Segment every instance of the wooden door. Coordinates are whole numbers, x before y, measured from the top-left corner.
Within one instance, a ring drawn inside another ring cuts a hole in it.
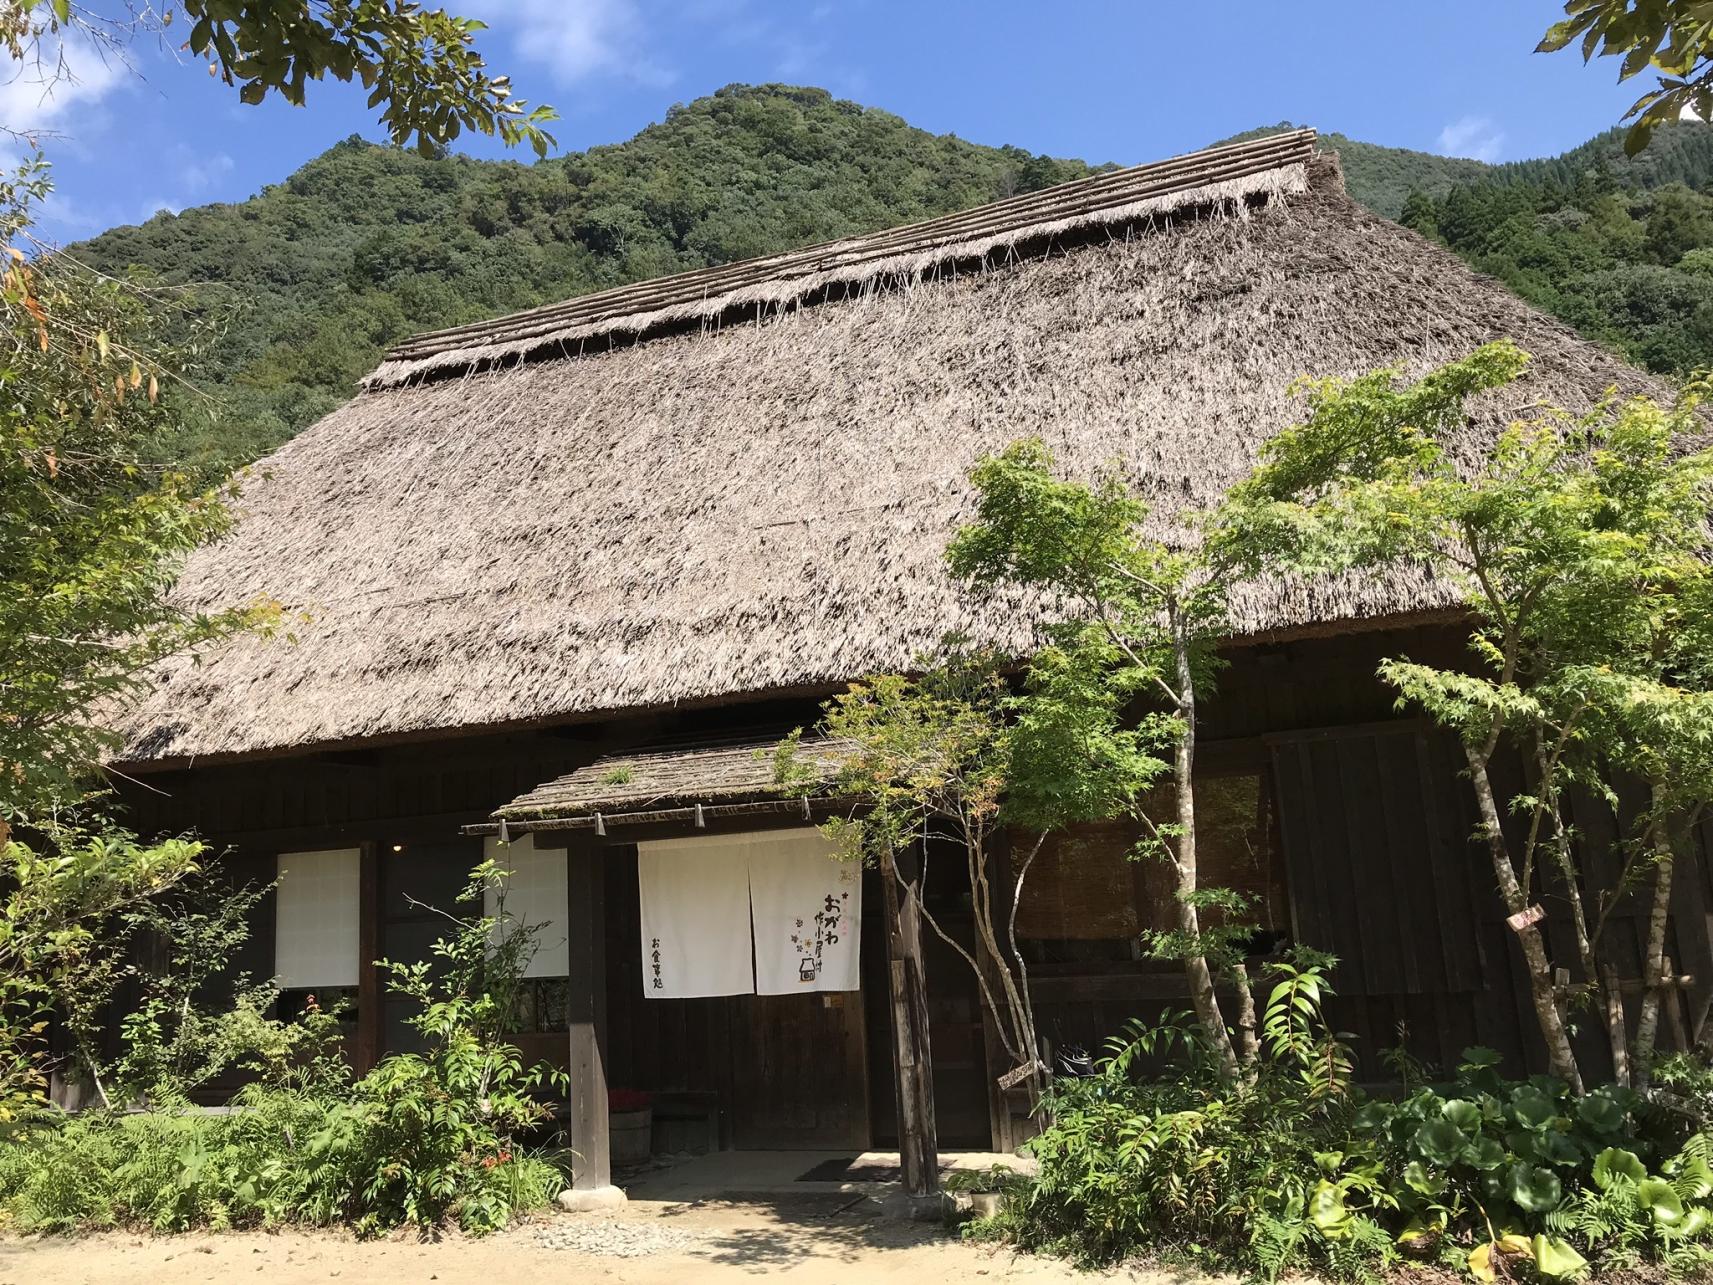
[[[832,992],[770,996],[741,996],[729,1001],[731,1058],[731,1142],[735,1149],[865,1149],[870,1141],[863,998],[862,992]]]

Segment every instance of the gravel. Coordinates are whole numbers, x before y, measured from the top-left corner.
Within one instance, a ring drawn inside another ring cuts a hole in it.
[[[695,1247],[700,1239],[690,1232],[646,1222],[586,1221],[580,1218],[540,1228],[537,1233],[538,1242],[546,1248],[566,1250],[597,1256],[621,1258],[638,1258],[679,1252]]]

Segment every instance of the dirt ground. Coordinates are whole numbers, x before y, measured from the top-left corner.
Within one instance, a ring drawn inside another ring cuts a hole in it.
[[[117,1285],[134,1282],[160,1285],[255,1280],[277,1285],[338,1280],[370,1285],[412,1285],[427,1281],[510,1285],[514,1282],[589,1280],[636,1285],[674,1285],[765,1280],[800,1282],[934,1282],[938,1285],[1132,1281],[1153,1285],[1187,1285],[1186,1278],[1161,1273],[1082,1274],[1065,1264],[964,1242],[936,1226],[886,1219],[860,1207],[704,1202],[689,1204],[635,1202],[615,1214],[554,1214],[480,1240],[452,1236],[430,1244],[414,1238],[364,1243],[335,1232],[230,1233],[159,1237],[109,1233],[83,1237],[0,1241],[0,1285]]]

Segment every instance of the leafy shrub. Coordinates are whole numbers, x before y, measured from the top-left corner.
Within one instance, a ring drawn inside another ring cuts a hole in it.
[[[1665,1160],[1655,1173],[1647,1169],[1659,1148],[1636,1115],[1642,1100],[1629,1090],[1608,1086],[1578,1097],[1552,1076],[1535,1076],[1524,1082],[1505,1081],[1498,1072],[1499,1056],[1489,1049],[1468,1049],[1452,1086],[1419,1089],[1397,1102],[1369,1101],[1354,1114],[1345,1173],[1360,1174],[1370,1209],[1402,1224],[1397,1240],[1408,1252],[1462,1262],[1482,1279],[1494,1280],[1503,1268],[1494,1258],[1526,1258],[1541,1276],[1577,1276],[1587,1268],[1586,1251],[1612,1268],[1648,1261],[1688,1262],[1704,1252],[1694,1243],[1709,1226],[1708,1212],[1695,1204],[1713,1194],[1713,1176],[1692,1150]]]
[[[1323,1231],[1319,1198],[1326,1153],[1343,1135],[1353,1105],[1348,1052],[1324,1030],[1319,1005],[1327,989],[1320,967],[1282,965],[1263,1018],[1264,1053],[1251,1084],[1227,1086],[1196,1028],[1177,1017],[1152,1027],[1136,1024],[1114,1041],[1092,1077],[1057,1081],[1045,1102],[1052,1124],[1028,1145],[1040,1164],[1034,1185],[1000,1214],[994,1227],[1028,1246],[1054,1249],[1085,1261],[1106,1261],[1141,1253],[1257,1268],[1271,1276],[1288,1265],[1314,1260],[1335,1268],[1346,1259],[1390,1257],[1390,1237],[1365,1218],[1347,1215],[1333,1235]],[[1165,1062],[1168,1071],[1158,1078],[1142,1078],[1144,1064]]]
[[[1320,1004],[1328,989],[1319,965],[1280,965],[1262,1023],[1263,1051],[1249,1083],[1225,1084],[1194,1029],[1178,1022],[1134,1029],[1113,1043],[1092,1077],[1056,1083],[1046,1100],[1052,1123],[1029,1146],[1040,1162],[1038,1176],[984,1230],[1090,1262],[1140,1255],[1197,1260],[1271,1280],[1288,1268],[1370,1280],[1405,1256],[1454,1266],[1488,1282],[1524,1274],[1551,1280],[1657,1264],[1676,1272],[1713,1264],[1713,1139],[1696,1133],[1679,1146],[1631,1091],[1608,1086],[1578,1097],[1551,1076],[1506,1081],[1491,1050],[1469,1049],[1451,1084],[1411,1086],[1396,1100],[1368,1100],[1351,1082],[1349,1050],[1325,1028]],[[1665,1078],[1687,1085],[1692,1070],[1667,1064]],[[1166,1074],[1143,1079],[1144,1063],[1162,1061]]]
[[[350,1224],[365,1235],[404,1225],[433,1227],[450,1221],[475,1234],[500,1229],[519,1213],[549,1203],[565,1183],[556,1158],[528,1150],[525,1139],[552,1115],[541,1091],[565,1085],[562,1074],[547,1067],[524,1068],[518,1050],[503,1039],[534,939],[528,928],[500,934],[501,917],[456,919],[454,934],[434,945],[438,966],[389,964],[390,985],[420,1008],[410,1022],[424,1039],[424,1052],[388,1056],[356,1084],[326,1054],[325,1041],[338,1022],[311,1005],[307,1021],[289,1029],[250,1014],[229,1027],[254,1036],[228,1057],[260,1074],[223,1113],[162,1110],[131,1114],[92,1112],[32,1125],[0,1147],[0,1218],[19,1230],[60,1231],[113,1225],[175,1231],[198,1227]],[[162,1043],[150,1019],[128,1026],[137,1065],[160,1066]],[[495,870],[480,866],[463,896],[480,899]]]

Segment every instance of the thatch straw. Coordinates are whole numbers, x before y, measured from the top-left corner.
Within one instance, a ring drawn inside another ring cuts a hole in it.
[[[603,812],[632,812],[689,804],[714,804],[781,797],[785,793],[776,777],[774,756],[782,742],[776,737],[700,745],[683,744],[607,756],[534,788],[493,812],[494,817],[522,823]],[[804,737],[791,757],[794,770],[815,793],[825,793],[853,752],[852,742],[836,738]]]
[[[395,347],[364,385],[377,388],[433,375],[487,368],[533,354],[572,355],[592,341],[650,334],[688,323],[714,324],[725,318],[756,320],[805,301],[874,288],[907,286],[956,263],[979,263],[1022,246],[1098,226],[1138,225],[1188,209],[1227,208],[1241,212],[1256,198],[1303,191],[1315,137],[1313,129],[1301,129],[1096,176],[896,229],[621,287],[490,321],[414,337]]]
[[[1479,405],[1471,439],[1483,438],[1536,399],[1585,409],[1609,387],[1658,393],[1656,385],[1422,239],[1359,208],[1346,197],[1332,158],[1312,162],[1307,190],[1232,216],[1112,224],[1052,253],[772,315],[765,323],[669,333],[565,360],[543,360],[366,392],[276,453],[247,492],[238,530],[191,560],[177,597],[201,608],[269,592],[312,614],[296,645],[241,639],[202,662],[170,664],[157,691],[125,721],[133,764],[549,720],[835,684],[873,670],[900,667],[955,627],[1013,649],[1028,646],[1030,620],[962,602],[941,568],[946,538],[972,508],[967,473],[974,460],[1023,435],[1040,435],[1069,469],[1087,474],[1116,457],[1168,529],[1176,511],[1211,501],[1250,466],[1260,441],[1301,413],[1285,389],[1298,374],[1352,374],[1395,362],[1417,372],[1509,335],[1537,356],[1529,377]],[[1236,626],[1248,632],[1433,609],[1449,601],[1445,586],[1402,573],[1389,579],[1243,587],[1233,595]]]

